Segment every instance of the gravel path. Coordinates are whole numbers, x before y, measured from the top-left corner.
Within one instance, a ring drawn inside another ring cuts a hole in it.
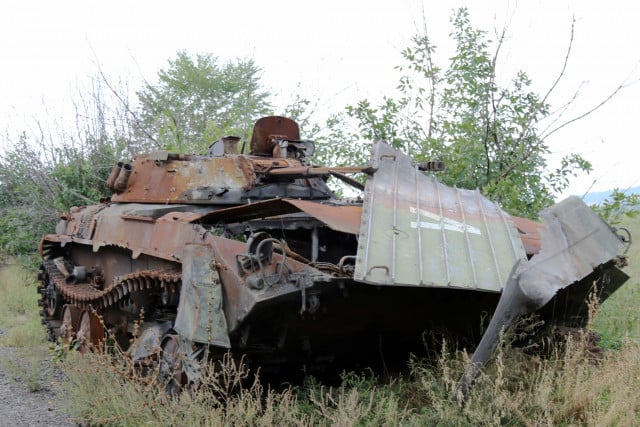
[[[28,386],[21,378],[17,378],[9,371],[4,368],[7,361],[20,363],[19,353],[12,348],[0,347],[0,386],[0,427],[29,426],[65,427],[78,425],[72,419],[59,411],[60,406],[60,399],[50,388],[51,381],[55,380],[56,376],[49,362],[43,362],[42,367],[43,371],[41,377],[46,379],[41,381],[42,388],[36,392],[29,391]]]

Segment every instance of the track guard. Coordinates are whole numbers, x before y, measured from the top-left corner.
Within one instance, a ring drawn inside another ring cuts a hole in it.
[[[182,259],[182,283],[180,299],[174,329],[182,337],[195,342],[213,345],[230,349],[230,343],[226,321],[223,309],[222,288],[212,248],[206,245],[190,244],[185,246]]]

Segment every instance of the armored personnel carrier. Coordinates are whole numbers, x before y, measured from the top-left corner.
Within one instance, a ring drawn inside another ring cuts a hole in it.
[[[206,155],[189,155],[160,151],[136,156],[133,161],[116,163],[106,183],[113,194],[104,203],[74,208],[62,216],[54,234],[44,235],[39,248],[42,258],[39,289],[42,318],[51,339],[76,343],[82,352],[103,345],[106,335],[118,341],[136,359],[160,354],[168,370],[178,369],[182,380],[197,380],[200,357],[218,357],[229,350],[268,371],[294,367],[311,372],[338,366],[379,366],[397,357],[406,360],[409,351],[423,347],[423,333],[447,333],[476,345],[481,339],[482,318],[496,311],[476,362],[482,363],[497,341],[498,332],[521,314],[538,311],[545,321],[578,326],[586,321],[586,297],[595,288],[602,301],[628,278],[619,268],[625,266],[625,240],[575,197],[564,201],[542,213],[544,224],[513,217],[475,190],[456,189],[439,183],[428,171],[442,167],[436,163],[419,164],[382,141],[373,145],[370,164],[351,167],[320,167],[309,164],[314,143],[300,139],[298,124],[284,117],[265,117],[255,124],[249,154],[238,154],[238,138],[226,137],[213,144]],[[361,191],[361,197],[340,201],[325,182],[331,175]],[[133,345],[129,342],[141,316],[144,320]],[[364,185],[350,175],[366,174]]]

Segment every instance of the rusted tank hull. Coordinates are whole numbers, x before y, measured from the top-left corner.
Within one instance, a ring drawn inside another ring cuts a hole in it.
[[[213,353],[221,353],[230,348],[267,372],[278,373],[297,373],[302,365],[309,372],[338,372],[341,368],[370,366],[389,369],[405,362],[408,354],[421,354],[431,350],[425,343],[437,344],[441,337],[472,347],[479,341],[500,296],[498,292],[441,287],[427,287],[363,283],[354,279],[348,269],[328,269],[324,265],[287,259],[286,264],[291,274],[297,274],[295,281],[255,287],[250,270],[238,266],[238,255],[247,253],[246,244],[213,235],[206,226],[177,220],[191,219],[191,215],[167,214],[154,220],[124,212],[119,205],[101,208],[95,228],[86,228],[88,235],[82,235],[73,220],[67,223],[69,234],[46,236],[43,242],[46,260],[63,256],[70,266],[83,265],[100,272],[101,289],[94,283],[61,284],[62,297],[57,313],[59,317],[65,304],[71,304],[82,310],[98,310],[123,345],[127,345],[142,310],[147,323],[168,321],[174,326],[179,313],[189,313],[182,329],[173,326],[195,342],[213,347]],[[538,312],[546,322],[582,327],[587,319],[587,297],[605,272],[618,276],[600,287],[602,301],[627,278],[613,265],[609,264],[561,292]],[[311,234],[328,235],[317,244],[323,247],[329,239],[337,242],[336,236],[342,236],[350,250],[329,256],[335,263],[347,253],[356,252],[357,240],[348,233],[337,231],[297,207],[291,228],[301,235],[298,239],[311,239]],[[207,289],[218,289],[199,295],[192,289],[187,293],[184,288],[185,249],[194,245],[205,248],[210,255],[203,267],[208,275],[217,274],[216,285],[212,280]],[[197,306],[213,303],[216,294],[222,301],[220,316],[195,314]],[[274,223],[282,226],[285,217],[278,220],[253,220],[252,227],[266,229],[274,235]],[[271,278],[283,256],[274,252],[272,264],[264,266]],[[202,338],[207,324],[226,330]],[[288,242],[311,258],[312,244],[302,248],[293,241]],[[119,230],[119,234],[104,238],[102,227]],[[342,224],[325,217],[325,221],[335,228],[346,228]],[[59,323],[51,323],[52,336],[59,334]],[[215,212],[201,214],[200,218],[217,218]],[[204,322],[205,326],[193,333],[186,333]],[[49,276],[56,275],[61,280],[60,274],[51,269]],[[153,211],[153,205],[145,205],[147,212]],[[179,306],[190,297],[192,302]]]
[[[406,360],[408,354],[429,351],[424,338],[446,336],[472,346],[477,343],[518,265],[540,266],[537,260],[555,246],[578,259],[577,268],[560,286],[538,283],[522,272],[525,296],[546,295],[531,305],[526,297],[518,301],[523,313],[537,311],[546,322],[580,326],[587,320],[586,298],[595,287],[602,301],[627,279],[619,269],[624,263],[622,240],[583,205],[574,200],[551,209],[559,220],[547,220],[546,225],[511,217],[477,191],[446,187],[424,173],[409,157],[381,142],[374,149],[371,165],[353,169],[368,174],[362,200],[343,201],[333,198],[320,177],[333,174],[332,169],[307,167],[296,157],[288,158],[237,156],[210,158],[155,154],[115,168],[112,176],[128,169],[127,179],[112,178],[113,202],[76,209],[64,216],[55,233],[44,237],[40,247],[43,260],[40,291],[43,318],[53,339],[82,340],[98,346],[106,331],[127,347],[142,315],[144,319],[139,338],[129,350],[133,358],[151,357],[162,351],[171,355],[168,360],[181,361],[184,375],[193,381],[197,376],[196,362],[203,354],[218,355],[230,350],[265,369],[298,372],[343,367],[385,366]],[[263,128],[266,144],[261,149],[302,155],[309,145]],[[539,230],[550,230],[570,244],[546,243]],[[588,237],[592,231],[598,233],[587,251],[580,250],[581,233]],[[579,234],[570,226],[572,217],[587,218]],[[541,277],[550,277],[563,269],[552,264]],[[277,125],[282,132],[293,127]],[[104,322],[91,321],[99,314]]]
[[[302,371],[326,376],[350,368],[396,369],[405,365],[409,354],[423,355],[436,350],[444,338],[449,342],[456,341],[464,347],[472,348],[479,342],[500,297],[499,293],[440,288],[423,288],[404,286],[374,286],[343,278],[332,278],[324,282],[315,283],[303,291],[296,289],[257,301],[234,329],[229,329],[227,343],[208,338],[200,341],[212,346],[212,354],[223,354],[229,347],[237,356],[246,355],[248,363],[268,374],[296,378]],[[120,343],[126,347],[143,308],[145,322],[151,324],[168,320],[175,325],[182,279],[180,266],[154,258],[139,256],[139,262],[130,261],[137,272],[120,275],[129,286],[123,299],[109,303],[83,303],[80,298],[69,298],[65,303],[77,305],[82,310],[97,308]],[[618,277],[600,288],[602,301],[627,278],[617,267],[610,265],[561,292],[539,311],[540,319],[546,323],[578,327],[584,326],[588,317],[587,299],[604,272]],[[120,266],[126,259],[126,251],[103,248],[96,254],[87,246],[70,244],[72,259],[94,265],[106,259],[117,259]],[[159,278],[154,283],[144,272],[152,272]],[[152,354],[154,349],[138,354]]]

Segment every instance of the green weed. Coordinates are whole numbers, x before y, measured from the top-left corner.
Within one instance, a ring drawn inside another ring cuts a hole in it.
[[[37,302],[38,296],[36,290],[35,273],[23,267],[21,263],[16,263],[8,260],[0,270],[0,328],[3,332],[0,338],[0,346],[7,347],[0,360],[5,371],[14,379],[25,384],[29,390],[34,391],[41,389],[44,383],[48,381],[46,370],[41,369],[48,357],[44,331],[39,319]]]
[[[627,255],[629,265],[622,270],[631,277],[623,286],[602,304],[600,312],[594,323],[594,329],[600,333],[602,337],[601,345],[605,348],[612,349],[619,349],[623,347],[625,342],[629,340],[640,342],[640,303],[640,217],[626,220],[627,221],[621,225],[630,231],[631,236],[637,240],[631,247]]]
[[[37,304],[38,296],[36,291],[35,274],[31,271],[25,269],[19,264],[13,263],[0,268],[0,293],[2,297],[0,300],[0,324],[5,328],[12,327],[38,315],[38,308]]]

